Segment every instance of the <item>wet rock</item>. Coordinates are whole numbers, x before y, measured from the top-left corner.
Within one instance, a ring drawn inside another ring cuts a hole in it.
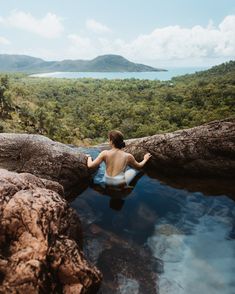
[[[153,229],[153,224],[157,221],[158,217],[155,211],[152,209],[147,205],[143,203],[141,203],[134,208],[133,211],[132,215],[129,216],[129,225],[131,229],[134,229],[140,231],[148,231]]]
[[[169,236],[173,234],[180,235],[178,234],[182,234],[182,232],[176,227],[170,224],[162,224],[158,225],[155,229],[155,234],[158,235],[164,235]]]
[[[147,251],[141,250],[137,250],[137,248],[130,246],[126,248],[118,244],[113,244],[112,248],[104,250],[100,255],[98,261],[97,265],[101,270],[104,277],[104,281],[102,285],[102,293],[111,293],[114,291],[119,294],[121,289],[123,291],[120,293],[136,293],[143,294],[145,293],[154,294],[158,293],[158,287],[157,285],[158,277],[157,273],[153,270],[153,260],[154,258],[149,255]],[[135,292],[137,288],[138,292]]]
[[[189,174],[195,176],[221,176],[231,178],[235,176],[235,118],[215,121],[193,128],[181,130],[171,133],[161,134],[134,140],[130,143],[127,142],[127,146],[124,150],[134,155],[137,160],[142,160],[145,153],[149,152],[153,155],[146,167],[168,174]]]
[[[103,276],[103,282],[101,286],[101,294],[110,293],[137,293],[141,294],[148,293],[158,293],[158,274],[163,271],[163,265],[162,261],[154,257],[148,246],[141,246],[136,243],[129,240],[126,240],[111,232],[103,229],[99,226],[95,224],[91,224],[86,230],[85,236],[86,250],[86,255],[91,262],[97,265],[102,272]]]
[[[39,135],[17,134],[0,133],[0,167],[12,171],[30,173],[40,177],[58,182],[63,185],[66,189],[79,184],[81,186],[88,182],[89,174],[86,162],[87,162],[87,158],[85,154],[77,151],[75,149],[63,144],[53,141],[48,138]]]
[[[90,265],[85,259],[82,252],[82,238],[81,225],[78,216],[63,198],[63,187],[58,183],[39,178],[30,174],[26,173],[19,174],[1,169],[0,172],[0,276],[1,282],[0,289],[0,293],[84,293],[97,290],[101,279],[101,274],[95,267]]]

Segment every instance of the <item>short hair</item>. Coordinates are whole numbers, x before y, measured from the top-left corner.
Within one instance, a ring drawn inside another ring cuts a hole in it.
[[[115,147],[120,149],[125,147],[126,146],[124,141],[124,137],[123,135],[120,131],[116,130],[113,130],[108,133],[108,134],[109,139],[111,140]]]

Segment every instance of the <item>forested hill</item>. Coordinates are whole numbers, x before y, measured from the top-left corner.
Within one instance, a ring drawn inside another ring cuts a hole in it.
[[[235,71],[235,61],[233,60],[230,61],[216,66],[215,66],[205,71],[201,72],[201,76],[202,75],[204,76],[209,75],[213,76],[218,75],[216,76],[221,75],[232,73],[234,73]]]
[[[131,62],[123,57],[118,55],[105,55],[99,56],[91,60],[74,60],[52,61],[45,61],[42,59],[24,55],[14,55],[0,54],[0,71],[5,72],[25,72],[29,73],[52,72],[58,71],[75,72],[133,72],[156,71],[164,71],[163,69],[155,68],[145,65]]]
[[[106,141],[108,130],[118,129],[124,133],[126,138],[135,138],[192,127],[211,121],[235,116],[235,62],[233,61],[212,68],[206,71],[190,75],[174,78],[170,81],[156,81],[129,79],[124,80],[70,79],[31,78],[24,74],[0,74],[0,132],[22,132],[42,134],[60,142],[75,144],[96,144]]]
[[[193,74],[188,74],[173,78],[173,80],[178,81],[185,81],[186,79],[201,80],[204,78],[207,79],[213,79],[224,78],[225,76],[228,78],[229,78],[235,82],[235,61],[231,60],[231,61],[218,65],[214,66],[207,70],[197,72]]]

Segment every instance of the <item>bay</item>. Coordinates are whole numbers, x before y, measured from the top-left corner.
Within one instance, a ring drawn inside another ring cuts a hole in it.
[[[82,78],[105,79],[111,80],[116,79],[129,79],[152,80],[156,80],[165,81],[169,80],[173,77],[189,74],[208,69],[205,67],[184,67],[180,68],[170,68],[166,71],[152,72],[58,72],[44,73],[34,74],[30,77],[60,78],[77,79]]]

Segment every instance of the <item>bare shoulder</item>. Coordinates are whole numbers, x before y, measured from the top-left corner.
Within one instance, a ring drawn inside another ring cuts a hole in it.
[[[99,155],[102,157],[105,157],[107,154],[108,150],[104,150],[102,151],[101,151]]]
[[[134,158],[134,156],[132,154],[125,152],[127,157],[128,161],[132,161]]]

